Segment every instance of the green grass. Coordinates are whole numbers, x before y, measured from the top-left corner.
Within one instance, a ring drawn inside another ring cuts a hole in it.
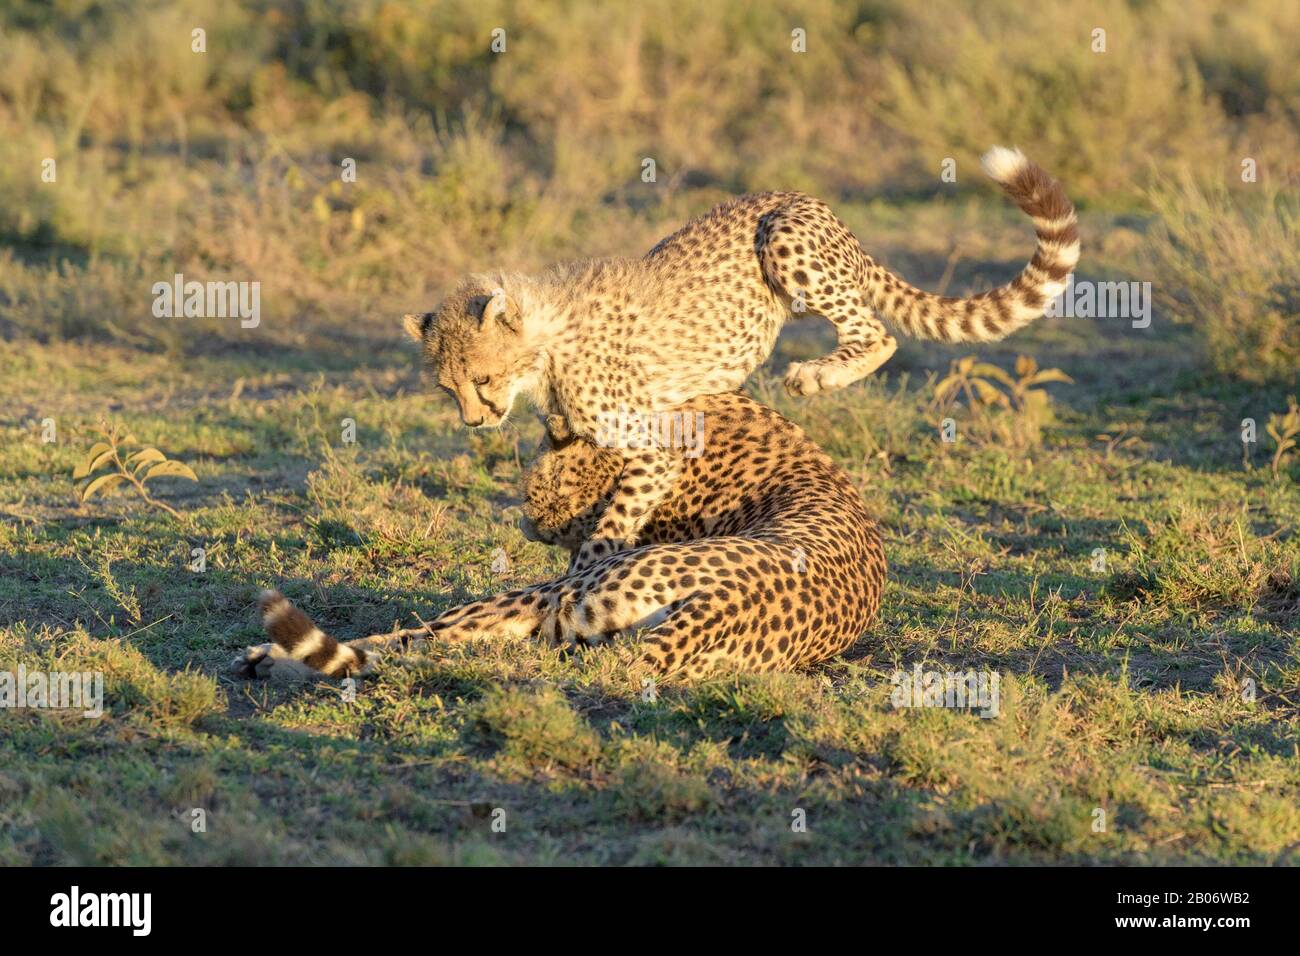
[[[573,0],[559,8],[501,0],[279,4],[69,0],[9,5],[0,19],[0,668],[103,673],[108,711],[99,721],[54,711],[0,710],[0,863],[1295,863],[1300,839],[1300,466],[1294,453],[1273,477],[1267,423],[1295,393],[1294,203],[1298,130],[1295,14],[1285,5],[1109,1],[1088,12],[1069,0],[934,10],[906,1],[753,3],[657,0],[645,9]],[[433,305],[462,272],[601,254],[635,254],[723,197],[746,190],[802,187],[826,198],[873,255],[917,284],[958,294],[1008,280],[1030,254],[1030,228],[975,172],[974,157],[993,142],[1017,143],[1063,179],[1083,211],[1081,279],[1152,281],[1158,309],[1147,331],[1120,320],[1047,319],[978,355],[1010,370],[1018,353],[1070,375],[1032,419],[954,411],[961,441],[941,443],[933,387],[961,352],[906,341],[880,374],[843,392],[792,403],[777,387],[784,363],[826,352],[830,327],[793,325],[750,388],[805,427],[852,476],[883,525],[890,575],[881,617],[848,654],[806,672],[643,687],[628,677],[628,646],[566,658],[527,642],[449,646],[388,666],[358,687],[245,683],[226,676],[231,658],[263,637],[253,608],[259,589],[274,585],[340,636],[361,636],[560,571],[563,559],[517,532],[519,471],[540,434],[526,416],[504,433],[467,434],[446,399],[422,385],[397,317]],[[181,519],[124,492],[79,504],[72,476],[105,417],[196,470],[199,482],[162,478],[149,486]],[[262,322],[152,319],[149,288],[173,275],[262,282]],[[892,706],[892,675],[918,665],[939,671],[991,670],[1001,677],[1000,716]],[[490,30],[508,25],[509,53],[488,53]],[[791,27],[807,29],[808,54],[789,53]],[[190,53],[190,29],[203,23],[209,51]],[[937,179],[943,158],[957,159],[957,184]],[[1240,181],[1242,157],[1257,161],[1258,183]],[[657,160],[657,182],[640,182],[642,158]],[[1107,53],[1090,49],[1095,26],[1107,28]],[[1258,445],[1241,444],[1245,418],[1257,423]],[[339,178],[342,158],[357,159],[356,182]]]
[[[517,534],[516,451],[527,457],[535,431],[474,437],[458,429],[448,402],[421,392],[411,356],[378,329],[367,359],[313,380],[289,353],[269,360],[223,356],[170,364],[128,348],[4,345],[0,377],[32,410],[7,428],[0,468],[0,665],[104,671],[109,713],[99,721],[31,711],[5,713],[0,748],[0,860],[6,863],[461,862],[1269,862],[1289,860],[1300,834],[1298,733],[1300,513],[1294,470],[1275,483],[1258,448],[1255,469],[1244,470],[1234,422],[1249,410],[1262,420],[1283,396],[1212,383],[1177,362],[1181,333],[1158,321],[1152,335],[1109,335],[1106,370],[1098,367],[1095,326],[1050,319],[1013,344],[1091,384],[1053,387],[1057,420],[1027,453],[971,443],[941,446],[921,378],[948,354],[917,349],[882,377],[839,394],[792,404],[762,372],[754,388],[806,426],[853,475],[884,525],[891,574],[882,617],[847,656],[801,674],[723,677],[700,685],[667,684],[650,700],[625,674],[629,651],[615,648],[567,660],[530,643],[457,646],[386,668],[351,699],[327,682],[296,687],[231,681],[223,668],[243,645],[261,640],[252,605],[258,588],[274,584],[339,633],[357,636],[561,569],[559,556]],[[78,506],[70,471],[91,440],[89,410],[103,410],[201,475],[157,492],[185,515],[181,523],[125,494]],[[935,670],[996,670],[1002,677],[1001,717],[892,707],[890,675],[919,662]],[[784,355],[820,347],[798,327],[781,344]],[[59,443],[41,445],[38,421],[46,411],[59,422]],[[1121,424],[1135,441],[1110,447],[1094,437]],[[1161,364],[1164,376],[1113,375],[1117,363],[1137,371]],[[341,444],[342,418],[357,420],[358,444]],[[194,546],[207,548],[207,571],[187,569]],[[509,574],[491,573],[495,548],[509,554]],[[192,809],[206,811],[207,832],[190,832]],[[807,833],[791,832],[796,807],[807,813]],[[1106,548],[1106,571],[1093,571],[1094,549]],[[1093,832],[1095,809],[1106,810],[1106,832]]]

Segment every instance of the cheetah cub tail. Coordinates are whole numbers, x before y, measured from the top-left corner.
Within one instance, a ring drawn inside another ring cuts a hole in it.
[[[1077,264],[1080,251],[1076,212],[1060,183],[1016,148],[994,146],[981,159],[982,168],[1025,213],[1033,219],[1038,244],[1033,258],[1013,281],[996,289],[966,298],[941,297],[920,291],[877,265],[869,274],[868,291],[875,309],[916,337],[952,342],[999,341],[1042,315],[1047,305],[1065,289],[1067,277]]]
[[[251,649],[233,663],[233,669],[242,676],[269,676],[279,678],[302,678],[310,676],[344,677],[365,674],[373,663],[373,656],[360,649],[341,643],[315,626],[311,619],[276,590],[262,591],[259,602],[263,626],[271,642]]]

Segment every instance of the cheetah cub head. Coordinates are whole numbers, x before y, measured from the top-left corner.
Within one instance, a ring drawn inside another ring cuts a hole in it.
[[[594,532],[598,518],[612,495],[623,464],[617,453],[573,436],[561,416],[551,416],[547,421],[547,435],[539,449],[539,454],[524,474],[524,519],[520,527],[527,539],[564,547],[573,555]]]
[[[529,388],[536,371],[538,353],[527,340],[519,306],[513,298],[501,290],[485,290],[479,282],[469,282],[448,297],[436,312],[405,315],[405,331],[421,344],[424,362],[439,387],[455,399],[464,425],[471,427],[496,427],[503,423],[519,393]]]

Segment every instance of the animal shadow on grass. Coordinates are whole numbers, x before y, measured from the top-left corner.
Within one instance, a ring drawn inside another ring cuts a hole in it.
[[[382,591],[346,584],[321,585],[313,580],[292,577],[264,583],[212,566],[197,574],[181,564],[165,568],[133,560],[112,560],[106,570],[71,561],[21,554],[0,555],[0,578],[6,585],[0,593],[0,626],[48,627],[66,630],[80,622],[93,638],[127,640],[156,667],[177,669],[195,665],[223,675],[233,653],[266,640],[257,609],[257,597],[270,582],[306,610],[318,625],[345,639],[386,631],[398,620],[404,627],[418,624],[415,613],[425,618],[479,595],[389,588]]]
[[[1058,690],[1065,674],[1116,675],[1126,671],[1133,686],[1156,690],[1176,687],[1211,694],[1229,661],[1259,674],[1273,665],[1284,666],[1292,652],[1284,636],[1265,630],[1242,606],[1205,607],[1190,615],[1154,604],[1150,594],[1134,589],[1128,575],[1115,570],[1086,577],[1056,572],[1034,574],[1007,568],[988,569],[973,578],[954,572],[894,562],[880,621],[843,656],[849,662],[907,669],[920,662],[928,669],[959,671],[988,670],[1041,679],[1049,689]],[[908,594],[936,601],[908,605]]]

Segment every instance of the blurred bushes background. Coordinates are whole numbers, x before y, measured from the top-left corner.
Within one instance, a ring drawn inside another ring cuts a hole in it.
[[[260,280],[274,335],[345,334],[417,305],[432,306],[443,288],[463,271],[503,265],[527,269],[566,256],[638,252],[676,223],[730,193],[800,187],[837,202],[927,202],[944,189],[937,174],[945,156],[958,160],[958,189],[994,204],[974,161],[990,143],[1018,143],[1064,180],[1084,210],[1161,220],[1136,252],[1175,318],[1197,324],[1224,371],[1271,375],[1295,372],[1295,197],[1300,170],[1300,5],[1266,0],[1180,0],[921,4],[896,0],[751,4],[740,0],[647,0],[643,3],[367,0],[156,2],[145,0],[13,0],[0,15],[0,255],[0,335],[9,336],[112,335],[175,351],[193,347],[149,318],[148,284],[173,273]],[[1247,270],[1231,294],[1252,296],[1226,320],[1218,276]],[[1226,253],[1214,232],[1222,221],[1255,243]],[[659,181],[650,188],[640,178],[643,158],[654,158]],[[1259,182],[1241,182],[1242,158],[1256,160]],[[339,180],[344,158],[357,161],[356,183]],[[791,52],[793,29],[806,30],[806,54]],[[206,53],[191,52],[193,29],[206,30]],[[46,157],[57,161],[57,182],[41,182]],[[505,29],[505,52],[490,50],[496,28]],[[1267,327],[1241,338],[1259,311]],[[1097,28],[1105,30],[1105,52],[1095,52]]]

